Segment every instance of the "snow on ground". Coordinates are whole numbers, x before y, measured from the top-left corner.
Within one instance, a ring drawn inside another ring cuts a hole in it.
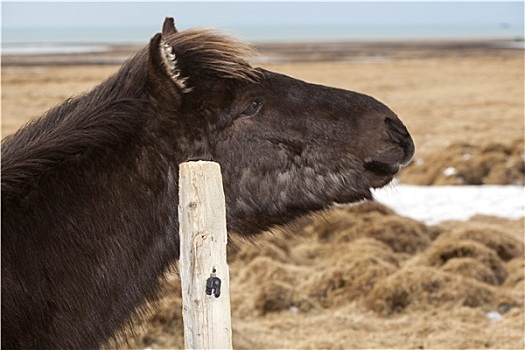
[[[448,220],[467,220],[471,217],[478,214],[489,215],[514,219],[524,217],[525,193],[525,187],[521,186],[494,185],[472,186],[425,186],[403,185],[398,184],[375,190],[373,194],[376,200],[390,207],[400,215],[422,221],[428,224],[434,224]]]

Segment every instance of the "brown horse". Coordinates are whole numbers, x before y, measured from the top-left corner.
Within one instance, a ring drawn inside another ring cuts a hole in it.
[[[178,164],[190,160],[211,160],[220,163],[223,174],[229,230],[242,235],[251,235],[276,225],[286,223],[302,214],[329,207],[335,203],[349,203],[371,198],[371,188],[383,187],[414,154],[414,145],[405,127],[391,110],[373,98],[354,92],[311,84],[249,65],[245,59],[251,51],[241,43],[206,30],[177,31],[171,19],[167,19],[161,33],[155,35],[144,49],[125,63],[117,73],[88,93],[64,102],[2,142],[2,347],[7,348],[99,348],[128,322],[146,301],[154,298],[162,275],[179,258],[178,208]]]

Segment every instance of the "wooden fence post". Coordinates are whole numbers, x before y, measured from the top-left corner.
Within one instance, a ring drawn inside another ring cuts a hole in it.
[[[199,161],[182,163],[179,168],[179,194],[180,272],[182,288],[184,332],[185,349],[232,349],[231,330],[231,317],[229,287],[229,272],[226,259],[227,236],[226,227],[225,201],[219,163]],[[216,297],[217,288],[207,288],[207,281],[211,283],[210,287],[217,287],[217,277],[220,281],[220,295]],[[216,275],[214,279],[212,274]]]

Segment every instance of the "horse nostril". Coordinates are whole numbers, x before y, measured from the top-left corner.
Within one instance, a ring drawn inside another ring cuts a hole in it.
[[[407,129],[403,123],[399,119],[395,119],[387,117],[385,120],[385,124],[387,125],[387,132],[390,137],[394,142],[398,144],[403,148],[405,157],[401,162],[402,165],[405,165],[409,163],[414,155],[415,149],[414,143]]]

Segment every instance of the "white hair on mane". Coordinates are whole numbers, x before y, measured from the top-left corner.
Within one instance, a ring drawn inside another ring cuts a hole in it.
[[[187,86],[187,77],[182,77],[180,71],[177,66],[177,60],[176,56],[173,52],[173,48],[165,41],[160,41],[160,48],[163,54],[161,56],[163,59],[164,66],[168,74],[178,87],[185,93],[190,92],[192,88]]]

